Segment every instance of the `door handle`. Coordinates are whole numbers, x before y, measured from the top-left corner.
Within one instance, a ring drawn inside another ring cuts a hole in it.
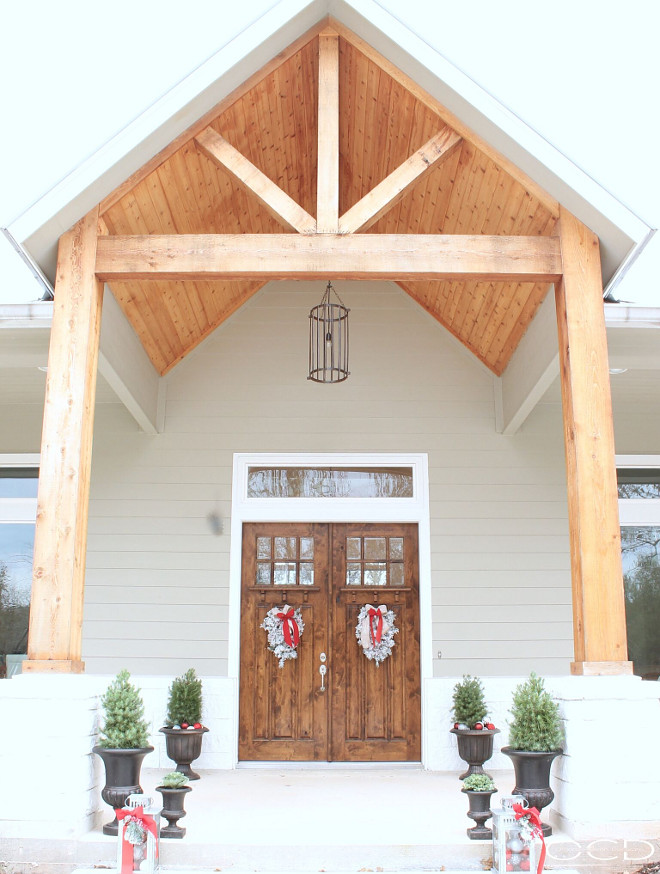
[[[321,682],[320,691],[325,692],[325,677],[327,673],[327,667],[325,663],[326,659],[326,655],[323,651],[320,655],[321,664],[319,668],[319,672],[321,676]]]

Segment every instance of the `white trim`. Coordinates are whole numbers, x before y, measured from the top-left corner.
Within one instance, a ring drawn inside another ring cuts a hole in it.
[[[656,467],[660,468],[660,455],[615,455],[616,468],[651,468]]]
[[[233,735],[234,767],[238,762],[238,683],[240,659],[240,616],[241,594],[242,528],[244,522],[256,521],[375,522],[409,522],[418,524],[420,637],[420,665],[422,733],[422,764],[428,759],[429,711],[425,699],[426,680],[433,677],[430,518],[428,476],[428,457],[426,453],[396,454],[343,453],[330,454],[281,453],[235,453],[233,466],[229,593],[228,677],[234,681]],[[247,472],[249,466],[309,466],[313,465],[330,466],[413,467],[413,498],[343,499],[324,498],[310,499],[256,499],[247,497]]]
[[[36,519],[37,509],[37,498],[15,498],[0,498],[0,525],[5,524],[11,524],[22,523],[34,524]]]
[[[0,454],[0,467],[33,467],[38,468],[40,464],[40,453]]]

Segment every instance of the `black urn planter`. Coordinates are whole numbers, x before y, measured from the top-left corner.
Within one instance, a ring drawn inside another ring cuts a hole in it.
[[[457,738],[459,756],[469,765],[468,770],[458,778],[462,780],[473,774],[485,774],[483,763],[491,758],[493,751],[493,739],[495,734],[499,733],[499,729],[485,729],[481,730],[459,729],[454,728],[450,730]]]
[[[535,807],[539,812],[553,801],[554,793],[549,785],[551,765],[555,757],[563,754],[563,749],[544,752],[537,752],[518,750],[508,746],[502,748],[502,752],[512,760],[515,774],[515,785],[511,794],[523,795],[530,807]],[[546,823],[542,823],[544,837],[552,835],[552,827]]]
[[[490,818],[492,814],[490,804],[491,796],[498,790],[479,791],[466,789],[464,787],[461,791],[465,793],[468,797],[469,808],[467,816],[474,820],[476,826],[466,829],[467,836],[472,840],[491,840],[492,836],[492,830],[485,826],[485,822]]]
[[[101,792],[101,798],[115,810],[124,807],[127,797],[132,794],[143,793],[139,782],[142,763],[145,756],[154,750],[153,746],[135,749],[109,749],[97,745],[91,750],[100,757],[104,763],[106,779],[105,785]],[[118,823],[116,816],[113,820],[103,826],[103,834],[116,836],[118,832]]]
[[[190,786],[174,787],[157,786],[157,789],[161,794],[163,798],[163,808],[161,811],[161,816],[168,820],[168,825],[160,829],[160,838],[183,838],[186,832],[186,829],[177,825],[177,820],[185,816],[184,803],[186,793],[192,791]]]
[[[166,751],[169,758],[176,763],[176,771],[182,773],[191,780],[200,779],[200,775],[193,771],[190,767],[191,762],[198,758],[201,753],[203,734],[209,730],[205,726],[198,729],[176,729],[163,727],[159,730],[166,736]]]

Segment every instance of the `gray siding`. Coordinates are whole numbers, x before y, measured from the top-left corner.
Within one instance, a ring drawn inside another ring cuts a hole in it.
[[[567,673],[572,655],[571,605],[561,420],[553,406],[540,406],[515,438],[495,434],[492,376],[396,286],[385,283],[337,283],[337,288],[351,310],[351,378],[339,386],[320,386],[306,381],[307,313],[322,295],[321,283],[271,283],[168,376],[165,433],[152,437],[139,433],[128,415],[112,406],[95,434],[83,653],[89,671],[113,672],[122,666],[143,674],[174,674],[193,664],[204,675],[225,675],[227,670],[229,535],[213,536],[205,518],[213,509],[221,513],[228,533],[230,512],[233,452],[427,452],[430,474],[434,674],[453,676],[466,671],[488,675],[526,674],[531,667],[544,673]]]

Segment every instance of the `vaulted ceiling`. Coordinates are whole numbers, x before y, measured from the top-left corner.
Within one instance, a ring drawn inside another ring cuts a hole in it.
[[[432,165],[364,233],[386,234],[552,235],[558,215],[558,204],[381,56],[336,22],[330,24],[339,32],[339,217],[343,215],[412,156],[427,162],[424,149],[435,136],[449,143],[442,160]],[[217,107],[101,203],[102,222],[109,235],[172,234],[252,234],[295,233],[203,145],[215,140],[215,132],[302,208],[313,220],[317,214],[319,33],[307,34]],[[159,373],[166,373],[264,284],[256,280],[188,281],[113,281],[111,288]],[[398,284],[496,374],[501,375],[549,288],[548,283],[405,280]]]

